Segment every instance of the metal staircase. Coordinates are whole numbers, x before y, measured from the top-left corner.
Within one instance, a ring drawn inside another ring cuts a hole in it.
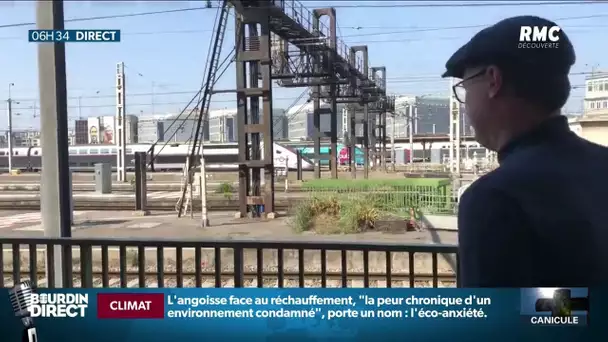
[[[176,205],[176,209],[179,218],[185,208],[186,203],[185,199],[186,195],[192,187],[193,173],[198,163],[196,156],[202,156],[203,134],[202,129],[204,125],[208,125],[208,116],[212,93],[213,95],[213,87],[217,80],[217,75],[220,64],[220,59],[227,26],[228,17],[231,7],[228,1],[224,0],[221,5],[215,32],[211,53],[207,60],[207,76],[203,86],[202,97],[200,100],[200,110],[196,129],[186,165],[184,175],[184,179],[182,180],[181,195]]]

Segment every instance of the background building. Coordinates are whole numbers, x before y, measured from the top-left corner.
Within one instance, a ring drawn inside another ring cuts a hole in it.
[[[211,110],[209,113],[209,140],[213,142],[235,142],[238,140],[237,113],[237,108],[232,109],[227,109]],[[287,139],[286,114],[284,109],[276,108],[273,111],[273,136],[275,140],[280,140]]]
[[[75,121],[74,132],[74,144],[79,145],[83,145],[88,143],[88,121],[86,120],[77,120]]]
[[[586,78],[586,84],[584,100],[584,115],[603,115],[608,114],[608,72],[598,72]]]
[[[213,142],[232,142],[237,141],[237,134],[236,119],[237,109],[218,109],[209,111],[209,140]]]
[[[165,115],[154,115],[150,116],[142,116],[138,118],[137,130],[138,134],[138,142],[141,143],[151,144],[160,141],[164,141],[164,119]]]
[[[414,134],[449,134],[450,127],[449,108],[449,97],[401,95],[396,98],[395,104],[397,114],[395,118],[387,116],[387,135],[391,137],[392,131],[393,119],[395,122],[395,137],[401,138],[408,137],[409,132],[407,107],[412,106],[414,112],[413,129]],[[461,135],[472,135],[472,130],[467,121],[464,105],[461,108]]]
[[[283,122],[279,124],[287,126],[288,136],[289,140],[312,140],[314,131],[313,110],[314,103],[310,102],[304,104],[293,106],[285,113],[285,120],[287,123]],[[320,123],[321,132],[330,132],[330,114],[321,114]],[[338,132],[342,132],[343,122],[343,109],[345,108],[345,104],[338,104],[337,109],[337,120]],[[321,103],[321,108],[327,109],[329,107],[326,103]]]
[[[163,134],[163,141],[179,143],[189,142],[196,129],[198,122],[198,115],[199,111],[195,110],[192,114],[190,112],[186,113],[186,112],[179,114],[170,114],[165,116],[162,121],[164,133]],[[209,127],[205,124],[202,128],[202,135],[204,140],[208,140],[209,134]]]
[[[13,130],[13,147],[23,147],[36,146],[40,146],[40,131],[32,130]]]
[[[115,116],[103,116],[101,117],[91,117],[87,118],[88,144],[116,144],[116,120]],[[138,134],[137,129],[138,118],[134,115],[126,115],[126,143],[129,144],[136,143]]]

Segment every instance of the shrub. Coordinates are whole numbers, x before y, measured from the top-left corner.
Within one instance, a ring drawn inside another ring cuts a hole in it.
[[[232,183],[227,182],[222,182],[217,188],[215,193],[222,194],[226,199],[230,200],[232,197],[234,190]]]
[[[294,208],[293,218],[291,222],[294,231],[301,233],[301,232],[313,230],[317,233],[322,234],[334,234],[339,233],[348,234],[361,232],[375,227],[375,223],[381,216],[381,208],[378,207],[378,203],[372,199],[349,199],[345,197],[331,196],[327,197],[314,197],[308,201],[298,203]]]

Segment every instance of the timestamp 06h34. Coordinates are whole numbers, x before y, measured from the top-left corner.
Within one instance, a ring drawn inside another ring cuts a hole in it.
[[[92,30],[86,29],[79,29],[75,30],[28,30],[28,42],[45,43],[54,43],[77,42],[120,42],[121,36],[120,30],[96,29]]]

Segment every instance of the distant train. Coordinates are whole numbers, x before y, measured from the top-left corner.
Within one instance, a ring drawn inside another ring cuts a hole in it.
[[[190,151],[190,144],[131,144],[127,146],[126,155],[127,170],[134,170],[134,152],[149,152],[148,158],[150,171],[175,171],[182,170],[187,156]],[[91,145],[69,146],[70,159],[69,163],[72,170],[78,172],[93,171],[96,163],[110,163],[116,170],[116,145]],[[282,169],[287,162],[290,169],[296,169],[297,165],[296,151],[300,151],[302,156],[302,170],[310,170],[314,168],[312,143],[289,141],[274,144],[274,166]],[[238,143],[205,143],[203,149],[207,167],[211,170],[224,170],[229,171],[238,169]],[[12,168],[24,171],[39,171],[41,167],[41,146],[13,148]],[[442,162],[449,153],[449,143],[437,143],[424,147],[419,143],[414,143],[413,158],[415,162]],[[475,142],[463,142],[461,152],[463,158],[476,156],[485,157],[485,149]],[[408,163],[410,153],[409,144],[399,143],[396,146],[396,164]],[[8,148],[0,148],[0,172],[6,172],[8,168]],[[338,144],[338,163],[344,165],[348,163],[348,151],[342,144]],[[358,146],[355,150],[355,161],[357,165],[364,165],[363,150]],[[321,154],[329,153],[329,144],[322,143]],[[320,161],[320,165],[329,165],[329,160],[325,159]],[[390,152],[386,160],[390,162]],[[387,151],[392,150],[389,144]]]
[[[165,145],[139,144],[129,144],[126,149],[126,166],[131,172],[134,168],[134,152],[148,152],[149,171],[177,171],[182,169],[191,149],[189,144],[169,144]],[[69,147],[69,158],[70,170],[78,172],[88,172],[94,170],[94,165],[98,163],[110,163],[115,171],[117,159],[116,157],[117,148],[113,145],[82,145]],[[203,150],[207,169],[221,171],[238,170],[238,143],[204,143]],[[13,170],[30,171],[40,171],[42,164],[42,152],[41,147],[21,147],[13,149],[12,166]],[[297,169],[297,156],[295,150],[274,143],[274,161],[275,167],[284,168],[286,164],[291,169]],[[0,172],[8,170],[8,164],[9,148],[0,148]],[[302,156],[302,170],[312,170],[314,166],[311,160],[304,156]]]
[[[435,142],[431,144],[422,144],[417,142],[413,144],[413,153],[412,158],[414,162],[424,162],[441,163],[449,156],[450,142]],[[486,150],[479,143],[471,141],[461,142],[461,154],[462,158],[471,158],[476,157],[480,158],[485,156]],[[283,141],[282,145],[301,152],[303,156],[314,157],[314,146],[312,141]],[[412,146],[408,143],[395,143],[395,162],[398,164],[405,164],[409,163]],[[338,155],[338,164],[343,165],[348,164],[349,155],[347,147],[341,143],[337,143]],[[364,153],[362,148],[358,146],[355,149],[354,160],[357,165],[364,165]],[[330,148],[328,142],[321,142],[320,154],[330,154]],[[392,151],[390,144],[387,144],[387,161],[390,162]],[[322,159],[320,165],[329,165],[329,159]],[[380,146],[377,146],[378,152],[380,152]]]

